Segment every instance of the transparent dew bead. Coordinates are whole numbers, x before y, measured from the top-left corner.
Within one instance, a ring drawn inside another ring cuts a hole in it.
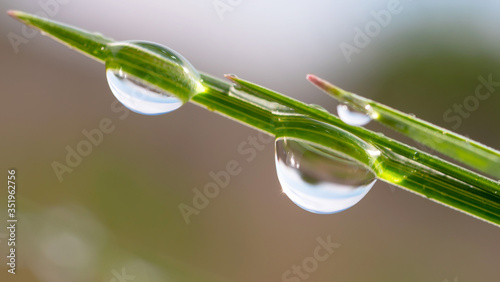
[[[154,115],[167,113],[175,110],[182,106],[183,102],[168,92],[141,80],[120,70],[112,69],[107,69],[106,74],[107,80],[110,88],[115,97],[125,106],[131,110],[138,113],[148,115]]]
[[[325,214],[340,212],[354,205],[362,199],[376,182],[375,174],[358,162],[348,159],[333,151],[306,142],[288,138],[281,138],[276,140],[275,146],[276,150],[276,164],[277,174],[284,193],[296,204],[302,208],[314,213]]]
[[[354,126],[362,126],[368,124],[371,120],[371,119],[367,114],[361,113],[350,108],[348,105],[344,104],[339,104],[337,107],[337,112],[340,119],[345,123]]]
[[[323,107],[319,105],[315,104],[309,104],[310,107],[326,112],[328,112],[328,110],[327,110]]]
[[[117,99],[129,109],[140,114],[153,115],[167,113],[177,109],[194,96],[205,91],[199,74],[193,66],[183,57],[175,51],[156,43],[143,41],[123,41],[108,44],[109,57],[106,61],[106,75],[110,88]]]
[[[415,152],[412,157],[412,159],[416,161],[420,159],[420,153],[419,152]]]

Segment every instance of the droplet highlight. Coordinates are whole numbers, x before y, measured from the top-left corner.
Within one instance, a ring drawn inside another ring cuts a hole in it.
[[[288,138],[278,138],[275,143],[276,153],[275,157],[277,174],[284,193],[298,206],[313,213],[328,214],[339,212],[351,207],[361,200],[368,192],[376,181],[375,173],[356,161],[349,159],[334,151],[299,140]]]
[[[337,112],[340,119],[347,124],[354,126],[363,126],[369,123],[371,120],[370,116],[364,113],[361,113],[352,109],[346,104],[339,104],[337,107]]]
[[[107,69],[106,74],[107,80],[110,88],[115,97],[125,106],[129,109],[137,113],[148,115],[155,115],[167,113],[175,110],[182,106],[183,102],[168,92],[163,90],[122,71],[123,70]]]

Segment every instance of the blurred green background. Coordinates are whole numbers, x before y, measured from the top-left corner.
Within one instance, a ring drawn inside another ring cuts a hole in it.
[[[319,104],[334,112],[336,103],[304,80],[307,73],[314,73],[342,87],[453,130],[498,149],[500,137],[498,128],[500,99],[498,90],[462,118],[459,126],[444,119],[445,112],[474,95],[480,76],[500,82],[500,38],[498,34],[500,3],[493,1],[317,1],[208,0],[190,1],[43,1],[0,1],[0,27],[1,129],[0,150],[1,170],[7,183],[7,169],[17,169],[17,275],[7,274],[6,183],[0,193],[0,281],[283,281],[283,274],[313,255],[319,237],[341,245],[303,279],[291,274],[288,281],[498,281],[497,265],[500,260],[500,230],[496,227],[379,181],[361,202],[346,211],[331,215],[318,215],[307,212],[294,205],[282,192],[275,172],[273,143],[266,144],[251,162],[238,152],[238,146],[258,132],[191,104],[167,115],[147,116],[113,111],[114,98],[107,85],[104,66],[22,26],[3,12],[10,8],[33,13],[45,10],[50,18],[103,34],[118,40],[141,39],[161,43],[181,53],[199,70],[221,77],[225,73],[230,73],[307,102]],[[201,189],[212,180],[208,173],[222,171],[232,159],[240,163],[243,172],[230,178],[230,184],[187,224],[179,211],[179,203],[192,204],[193,188]],[[103,118],[109,118],[115,127],[72,172],[64,174],[60,183],[51,165],[54,161],[65,163],[67,145],[74,149],[85,137],[81,131],[95,129]],[[390,7],[398,7],[372,33],[359,49],[359,29],[363,31]],[[343,42],[358,49],[347,60],[341,48]],[[13,33],[25,39],[16,47],[9,36]],[[405,140],[371,123],[368,127]]]

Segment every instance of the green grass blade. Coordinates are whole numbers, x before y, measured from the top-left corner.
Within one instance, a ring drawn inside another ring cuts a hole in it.
[[[382,148],[388,148],[395,153],[407,159],[412,160],[447,175],[452,175],[461,179],[465,182],[474,183],[483,189],[495,194],[500,193],[499,183],[489,178],[476,173],[448,162],[387,137],[370,131],[362,127],[351,126],[343,122],[336,116],[324,111],[312,108],[308,105],[245,80],[232,76],[226,76],[243,88],[246,92],[261,96],[294,109],[298,113],[310,116],[314,118],[336,126],[355,135],[364,140],[367,140],[375,146]]]
[[[398,186],[492,223],[500,225],[500,184],[488,178],[425,153],[389,138],[361,127],[350,126],[328,112],[306,104],[276,92],[230,75],[226,76],[237,85],[217,79],[205,74],[201,74],[203,88],[193,96],[184,95],[189,101],[277,137],[292,137],[323,146],[339,152],[359,162],[374,171],[379,179]],[[121,42],[115,42],[98,35],[65,25],[20,12],[8,12],[14,17],[41,30],[60,41],[106,64],[116,59],[110,50]],[[120,64],[126,64],[127,70],[137,70],[140,66],[141,76],[155,86],[166,88],[166,84],[172,86],[171,92],[184,92],[182,88],[175,89],[175,84],[171,83],[172,78],[183,79],[181,75],[169,72],[183,71],[177,68],[170,68],[161,56],[152,56],[150,51],[140,48],[134,49],[131,44],[126,57],[120,58]]]
[[[358,111],[368,114],[371,118],[388,127],[407,136],[420,143],[425,145],[462,163],[500,179],[500,152],[494,149],[461,135],[455,133],[425,121],[399,111],[377,102],[360,96],[337,87],[326,81],[313,75],[309,75],[308,79],[316,86],[341,102],[348,104]]]
[[[488,178],[463,168],[384,136],[375,133],[361,127],[354,127],[341,122],[339,118],[324,111],[312,108],[308,105],[243,79],[228,74],[227,77],[237,84],[239,89],[243,91],[283,105],[295,111],[298,115],[286,115],[279,117],[280,123],[270,127],[268,132],[278,137],[293,137],[317,143],[345,153],[368,166],[376,173],[378,178],[386,182],[418,194],[491,223],[500,224],[500,184]],[[230,90],[229,86],[221,87],[225,82],[213,78],[207,80],[205,86],[209,89],[219,92],[218,95],[223,96]],[[371,144],[382,152],[379,156],[362,155],[354,156],[358,148],[367,151]],[[210,105],[210,109],[234,119],[241,121],[237,112],[229,113],[215,105]],[[317,123],[311,122],[309,118],[336,126],[334,127],[324,127]],[[258,111],[251,114],[245,111],[242,115],[260,119]],[[236,107],[229,106],[232,112]],[[269,121],[273,118],[268,114]],[[194,96],[194,101],[200,96]]]
[[[39,17],[19,11],[10,10],[6,13],[12,17],[24,23],[41,31],[42,33],[47,35],[67,46],[73,48],[90,57],[99,61],[105,61],[109,54],[107,47],[107,44],[114,40],[105,37],[98,33],[92,33],[73,27],[65,25],[61,25],[60,23],[47,19]]]

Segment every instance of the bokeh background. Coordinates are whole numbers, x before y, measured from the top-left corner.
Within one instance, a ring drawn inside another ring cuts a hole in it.
[[[282,192],[275,172],[273,143],[266,144],[253,161],[247,162],[236,147],[258,132],[190,103],[167,115],[144,116],[130,112],[123,120],[111,109],[114,98],[107,85],[104,66],[39,34],[34,35],[4,13],[9,8],[34,13],[51,6],[50,18],[103,34],[118,40],[141,39],[161,43],[179,52],[198,69],[220,77],[225,73],[231,73],[304,101],[322,105],[334,113],[336,103],[304,80],[307,73],[314,73],[348,89],[499,148],[500,91],[496,91],[454,129],[454,124],[444,120],[444,113],[474,93],[480,75],[500,82],[500,37],[498,33],[500,5],[498,1],[399,1],[400,13],[392,15],[388,24],[347,60],[340,47],[343,42],[354,46],[356,28],[364,30],[377,13],[391,5],[389,0],[357,1],[267,1],[260,0],[118,1],[41,0],[41,1],[0,1],[0,69],[1,93],[0,114],[0,170],[5,178],[0,193],[0,281],[282,281],[283,273],[313,255],[318,236],[341,245],[305,279],[295,278],[291,281],[499,281],[498,262],[500,258],[500,229],[406,191],[378,182],[361,202],[346,211],[331,215],[318,215],[307,212],[294,205]],[[191,204],[194,188],[201,188],[212,180],[208,173],[224,170],[230,160],[239,162],[243,170],[187,225],[178,208],[179,203]],[[64,174],[62,183],[58,180],[51,165],[55,161],[64,163],[68,146],[74,148],[84,137],[81,131],[95,129],[103,118],[111,119],[115,128],[71,173]],[[17,169],[17,211],[19,221],[17,231],[17,275],[8,275],[6,264],[7,169]],[[26,38],[15,50],[8,37],[11,32]],[[370,123],[369,128],[400,138],[377,125]]]

